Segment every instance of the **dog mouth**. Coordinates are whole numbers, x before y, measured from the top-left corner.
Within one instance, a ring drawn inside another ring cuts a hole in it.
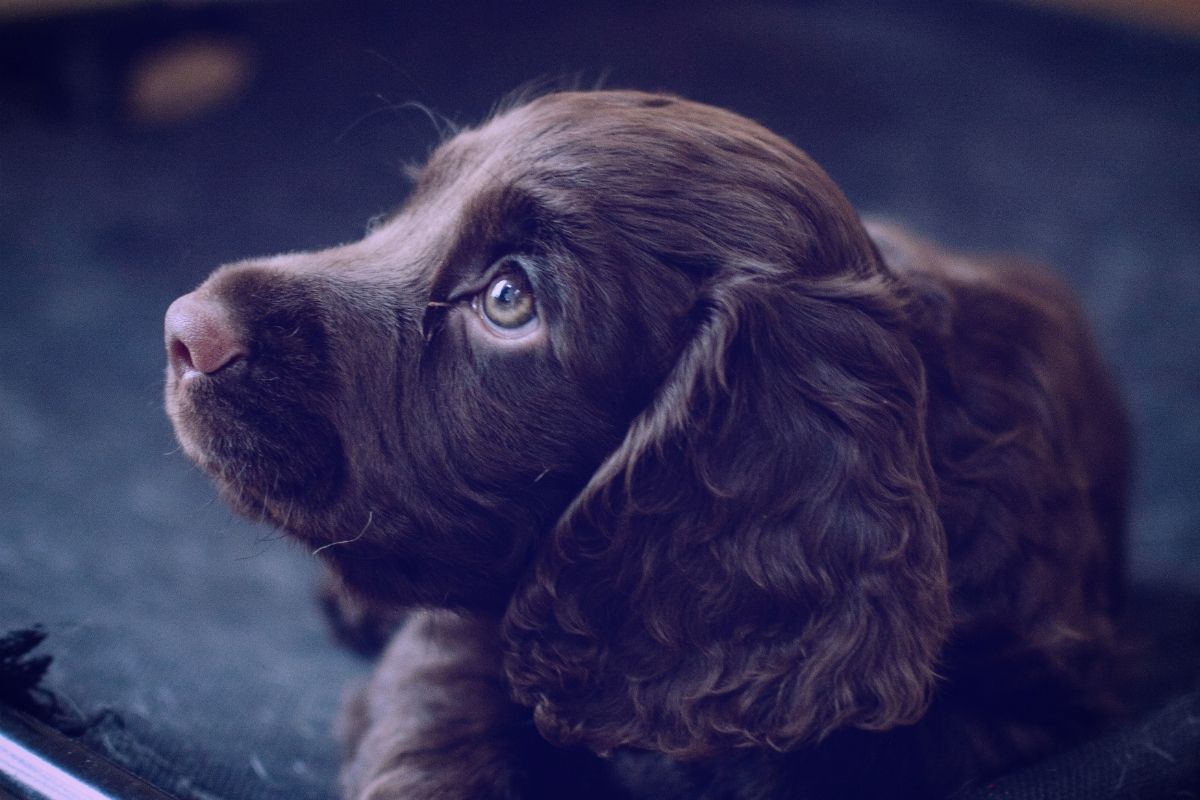
[[[218,374],[187,372],[167,376],[166,403],[177,437],[189,458],[216,482],[224,497],[239,513],[275,517],[271,509],[329,503],[341,493],[345,480],[345,457],[340,435],[326,416],[296,398],[286,401],[274,394],[265,398],[246,384],[256,383],[247,364],[238,364]]]
[[[225,500],[241,514],[274,520],[283,515],[277,510],[332,502],[342,491],[346,476],[344,446],[331,417],[338,386],[327,368],[325,327],[306,304],[282,312],[250,284],[234,295],[260,298],[261,308],[246,307],[227,301],[214,291],[202,289],[178,298],[167,311],[164,322],[167,363],[165,394],[166,409],[185,454],[216,482]]]

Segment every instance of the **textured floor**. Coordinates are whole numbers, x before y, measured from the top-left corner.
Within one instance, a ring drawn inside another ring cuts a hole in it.
[[[167,304],[226,259],[344,242],[360,235],[367,219],[398,204],[406,191],[399,164],[422,155],[438,136],[424,114],[399,106],[414,99],[463,123],[478,119],[505,93],[528,81],[574,75],[583,83],[665,89],[732,108],[762,121],[814,154],[863,210],[891,217],[956,247],[1018,251],[1053,263],[1080,290],[1129,397],[1140,437],[1131,558],[1142,622],[1164,654],[1147,679],[1147,699],[1194,684],[1200,668],[1200,483],[1200,257],[1200,44],[987,3],[658,4],[652,13],[622,2],[585,12],[562,5],[359,4],[272,4],[109,12],[78,18],[0,23],[0,631],[42,622],[50,635],[42,650],[56,656],[47,685],[83,716],[115,709],[88,737],[182,798],[327,797],[337,760],[328,730],[344,683],[368,668],[329,642],[311,599],[312,560],[262,527],[233,519],[176,449],[161,407],[161,318]],[[233,106],[184,124],[145,128],[126,122],[118,99],[125,73],[147,49],[197,31],[242,41],[256,57],[250,88]]]

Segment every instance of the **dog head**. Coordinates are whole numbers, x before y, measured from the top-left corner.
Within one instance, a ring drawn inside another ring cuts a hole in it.
[[[549,94],[447,140],[431,155],[404,207],[358,242],[335,249],[229,264],[168,310],[167,406],[183,446],[239,511],[266,519],[319,551],[350,586],[375,600],[503,611],[510,683],[549,737],[603,750],[632,744],[687,757],[747,744],[786,748],[844,726],[880,728],[916,719],[928,701],[936,657],[948,626],[945,555],[924,433],[924,373],[908,337],[902,295],[841,192],[803,152],[733,113],[668,97],[629,92]]]

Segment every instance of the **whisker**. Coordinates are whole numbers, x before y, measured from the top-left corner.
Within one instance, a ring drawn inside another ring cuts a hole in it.
[[[337,545],[342,545],[356,542],[362,538],[373,521],[373,510],[368,513],[368,520],[358,535],[352,538],[333,542],[323,545],[312,551],[311,555],[315,556],[324,550]]]

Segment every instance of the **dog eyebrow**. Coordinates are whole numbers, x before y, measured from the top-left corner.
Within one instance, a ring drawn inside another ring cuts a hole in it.
[[[552,211],[538,198],[516,183],[485,188],[468,200],[463,211],[454,242],[444,257],[443,265],[431,289],[430,301],[436,304],[447,301],[462,285],[478,278],[499,258],[513,254],[535,254],[544,250],[546,241],[554,227]]]

